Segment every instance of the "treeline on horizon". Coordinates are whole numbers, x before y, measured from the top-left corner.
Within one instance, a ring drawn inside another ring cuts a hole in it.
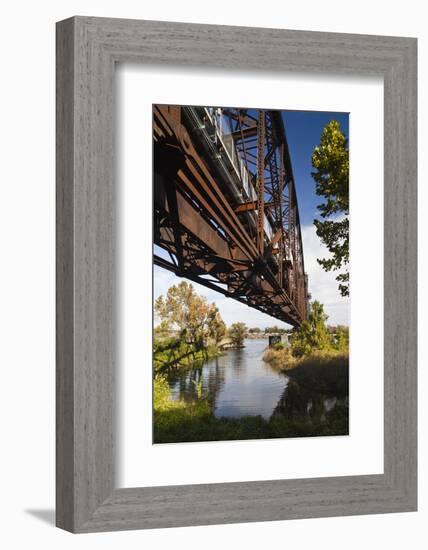
[[[298,329],[292,328],[284,328],[275,325],[263,328],[257,327],[252,327],[248,328],[247,333],[248,335],[269,334],[292,334]],[[329,332],[333,333],[339,330],[343,329],[347,330],[349,326],[345,325],[340,324],[336,325],[327,325],[326,327]]]

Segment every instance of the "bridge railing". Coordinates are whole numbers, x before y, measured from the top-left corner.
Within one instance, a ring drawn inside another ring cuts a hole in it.
[[[248,201],[253,201],[257,200],[257,192],[250,178],[249,173],[241,156],[236,151],[233,140],[229,131],[226,131],[228,119],[222,112],[221,108],[207,107],[205,110],[213,127],[215,128],[215,135],[216,143],[220,142],[221,147],[225,152],[236,173],[237,177],[241,181],[243,189],[246,195],[243,202]],[[264,230],[269,240],[273,238],[273,229],[266,215],[264,217]]]

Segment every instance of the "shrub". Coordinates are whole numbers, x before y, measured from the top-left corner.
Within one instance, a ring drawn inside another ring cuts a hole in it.
[[[269,348],[266,350],[263,356],[263,361],[267,362],[272,366],[276,368],[285,369],[290,368],[295,365],[296,360],[293,356],[290,348],[284,346],[280,349],[275,349],[275,347]]]

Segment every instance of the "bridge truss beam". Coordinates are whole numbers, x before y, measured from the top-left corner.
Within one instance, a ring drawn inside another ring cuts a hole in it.
[[[296,195],[284,128],[280,114],[274,111],[255,111],[240,109],[221,109],[221,118],[204,108],[169,106],[155,106],[153,112],[154,166],[154,241],[164,252],[154,256],[155,264],[237,300],[294,326],[299,326],[307,315],[307,282],[304,271],[303,253]]]

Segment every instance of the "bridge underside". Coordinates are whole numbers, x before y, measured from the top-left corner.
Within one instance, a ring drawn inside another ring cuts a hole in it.
[[[206,109],[168,106],[155,106],[153,110],[154,162],[154,244],[162,248],[164,253],[154,255],[155,264],[212,289],[291,325],[298,327],[307,316],[307,280],[305,275],[297,203],[286,141],[282,124],[271,111],[259,112],[258,118],[248,112],[230,110],[226,115],[231,122],[228,133],[217,131],[215,119]]]

